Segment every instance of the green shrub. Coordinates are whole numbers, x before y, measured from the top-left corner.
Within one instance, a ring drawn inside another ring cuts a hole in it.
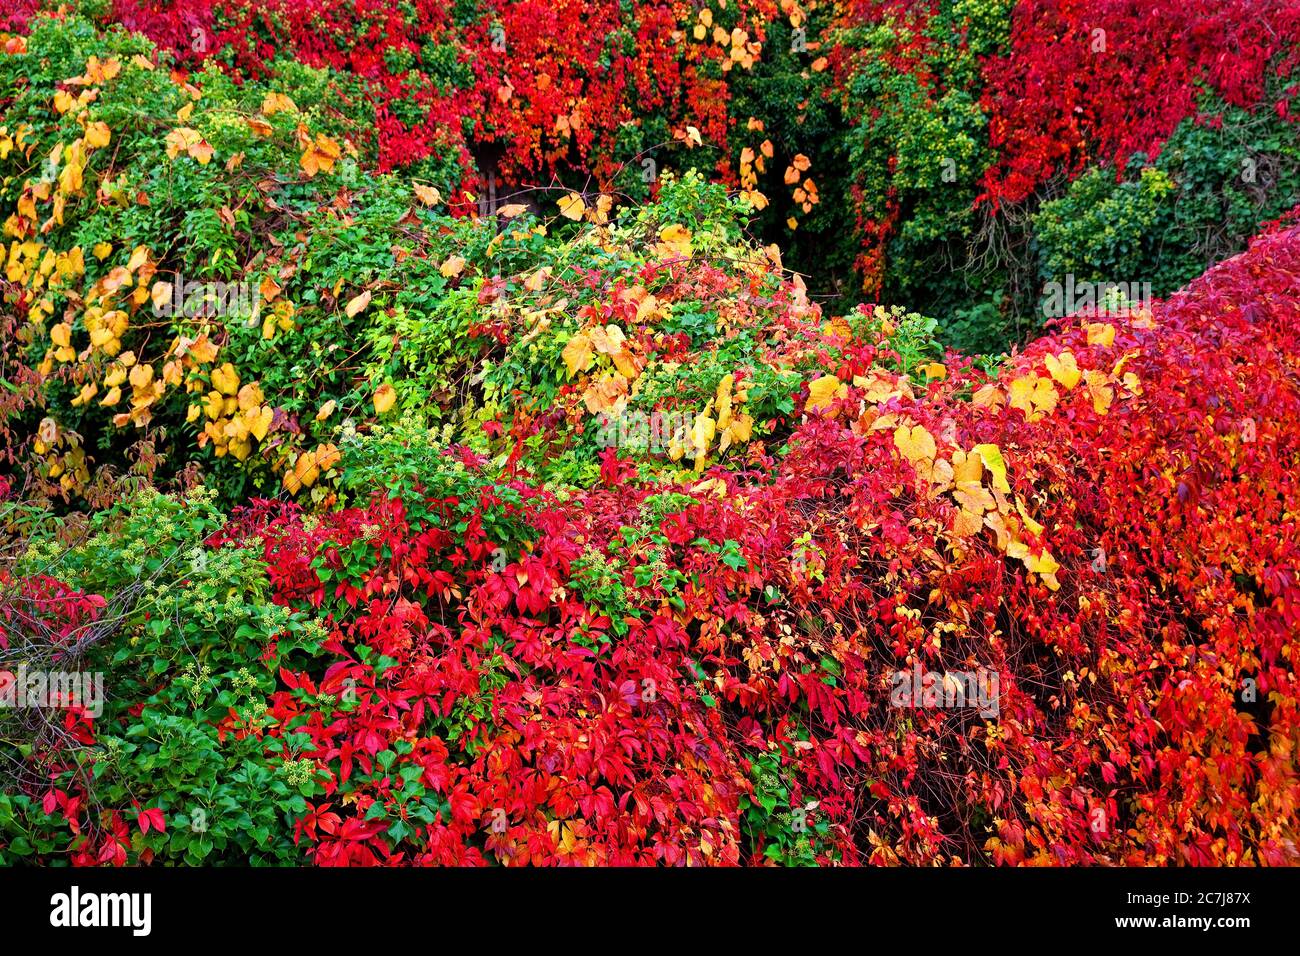
[[[131,861],[144,858],[171,862],[281,864],[301,861],[293,840],[292,821],[319,790],[310,763],[300,762],[295,735],[261,737],[276,722],[266,706],[280,667],[317,648],[325,633],[319,624],[270,600],[271,585],[260,552],[229,545],[213,549],[204,543],[223,523],[210,492],[200,489],[183,498],[142,490],[92,518],[85,541],[71,546],[36,535],[16,567],[19,574],[53,574],[78,591],[107,596],[99,638],[86,649],[79,666],[103,676],[106,699],[94,725],[94,743],[52,756],[50,787],[72,794],[93,786],[96,808],[85,808],[77,824],[87,835],[108,825],[103,813],[116,810],[129,825]],[[0,858],[50,854],[82,842],[59,813],[45,814],[41,793],[11,793],[0,807]],[[8,760],[40,759],[30,740],[5,733],[0,748]],[[135,825],[138,811],[161,808],[167,829],[145,833]],[[17,728],[18,714],[5,720]]]

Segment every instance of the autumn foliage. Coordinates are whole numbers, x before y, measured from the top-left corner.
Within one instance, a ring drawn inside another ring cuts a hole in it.
[[[536,536],[498,572],[480,518],[501,505],[486,491],[475,501],[426,500],[422,508],[458,507],[471,515],[461,537],[383,497],[305,527],[297,511],[249,512],[237,533],[261,536],[279,600],[331,608],[333,661],[320,678],[285,672],[270,710],[285,727],[304,717],[303,699],[357,681],[356,709],[308,716],[306,726],[330,783],[302,827],[316,862],[750,863],[772,847],[765,819],[812,805],[807,852],[821,863],[1294,863],[1297,587],[1293,569],[1297,393],[1275,358],[1296,353],[1298,251],[1294,232],[1267,238],[1153,313],[1077,325],[1035,343],[966,401],[972,378],[960,372],[917,391],[883,375],[860,385],[851,365],[836,369],[837,393],[793,431],[789,456],[763,481],[719,470],[691,487],[616,485],[563,505],[525,490],[521,508]],[[995,724],[952,712],[890,709],[887,673],[916,662],[939,672],[983,662],[999,670],[1003,698]],[[395,838],[385,825],[365,822],[374,802],[391,818],[401,809],[395,773],[408,764],[448,800],[449,814]],[[499,675],[490,715],[457,744],[420,732],[430,714],[448,716]],[[370,525],[374,568],[352,579],[339,578],[339,548]],[[619,604],[601,607],[582,586],[593,551]],[[397,662],[380,676],[351,650],[362,643]],[[402,739],[413,746],[379,773],[372,763]],[[760,803],[777,782],[789,801],[776,811]],[[1252,705],[1240,700],[1246,680],[1260,689]],[[1091,825],[1099,807],[1111,824],[1100,833]]]
[[[721,91],[792,5],[741,4],[739,33],[682,30],[677,5],[638,5],[637,44],[589,75],[602,50],[557,48],[558,35],[599,46],[619,34],[618,5],[504,4],[498,14],[525,61],[492,61],[493,19],[463,25],[447,4],[129,4],[113,15],[183,53],[184,73],[138,36],[45,19],[8,42],[26,70],[0,138],[6,237],[0,385],[0,693],[20,661],[108,674],[105,708],[3,712],[0,859],[93,864],[540,865],[1297,865],[1300,611],[1300,225],[1282,219],[1167,300],[1097,303],[996,356],[969,356],[937,342],[938,323],[894,305],[825,310],[775,246],[747,236],[763,145],[750,147],[741,172],[669,173],[641,203],[612,188],[618,131],[641,117],[663,118],[684,154],[738,133]],[[579,166],[596,178],[484,211],[417,163],[428,153],[473,176],[468,155],[488,141],[500,145],[503,177]],[[1083,155],[1080,134],[1045,121],[1043,135],[1011,142],[984,174],[988,200],[1013,204]],[[1191,106],[1183,100],[1118,132],[1082,104],[1124,71],[1068,94],[1016,59],[980,66],[1105,130],[1108,159],[1167,135]],[[476,97],[458,98],[394,65],[399,52],[470,49]],[[1243,14],[1231,20],[1247,73],[1275,60],[1270,30]],[[305,65],[295,87],[258,72],[263,47],[288,39]],[[993,130],[1031,127],[1047,108],[1026,96],[992,102]],[[1168,52],[1188,87],[1229,69],[1193,47]],[[357,74],[379,117],[377,150],[342,95]],[[182,276],[206,263],[224,283],[189,311]],[[230,55],[206,72],[181,48],[195,27]],[[838,48],[813,72],[850,83],[852,50]],[[861,3],[836,14],[917,16],[921,5]],[[955,701],[949,683],[974,672],[988,698]],[[921,698],[898,698],[899,676],[934,674]],[[807,155],[785,177],[813,207]],[[1258,99],[1259,88],[1225,84],[1230,102]],[[1012,22],[1011,44],[1030,43],[1027,13]],[[1030,3],[1047,24],[1074,6]],[[899,52],[899,67],[924,62],[923,44]]]

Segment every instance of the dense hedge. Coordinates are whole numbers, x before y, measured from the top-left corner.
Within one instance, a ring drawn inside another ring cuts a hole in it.
[[[697,166],[731,187],[762,192],[758,229],[838,312],[864,299],[907,305],[939,319],[944,341],[967,351],[996,352],[1037,333],[1044,284],[1102,271],[1101,281],[1149,283],[1163,295],[1239,249],[1258,227],[1300,203],[1295,97],[1300,84],[1300,14],[1289,0],[1202,0],[1157,4],[1118,0],[734,0],[726,4],[460,0],[456,5],[420,0],[85,0],[83,8],[149,36],[187,68],[218,65],[237,77],[282,76],[291,88],[306,63],[347,88],[334,102],[366,114],[355,144],[382,169],[402,168],[466,207],[499,191],[544,200],[533,189],[561,184],[646,199],[664,170]],[[1149,164],[1169,179],[1152,217],[1135,217],[1120,198],[1061,233],[1056,220],[1107,186],[1124,192]]]
[[[147,38],[70,15],[36,18],[0,54],[0,191],[6,230],[0,345],[0,667],[103,673],[103,708],[0,709],[0,756],[15,783],[0,792],[0,859],[66,863],[455,863],[1296,864],[1298,458],[1300,454],[1300,228],[1283,220],[1163,302],[1098,302],[999,359],[944,350],[942,322],[898,307],[823,308],[776,247],[746,236],[757,198],[693,170],[666,173],[643,202],[599,188],[564,188],[478,216],[432,165],[383,165],[365,137],[376,64],[279,63],[271,73],[173,72]],[[1178,127],[1158,160],[1122,180],[1085,170],[1034,215],[1043,261],[1092,282],[1148,254],[1147,234],[1205,253],[1170,184],[1214,152],[1212,126]],[[370,11],[391,35],[394,16],[453,17],[458,10],[396,4]],[[1254,230],[1241,196],[1216,256]],[[1126,237],[1082,235],[1097,208],[1123,223]],[[976,674],[977,707],[951,686]],[[1187,277],[1183,260],[1159,276],[1166,289]]]
[[[96,520],[84,539],[34,518],[6,613],[7,643],[60,660],[74,635],[120,695],[99,720],[69,718],[68,734],[10,759],[35,763],[25,792],[3,797],[6,855],[72,853],[76,861],[308,859],[321,863],[774,862],[1294,863],[1297,699],[1293,666],[1300,613],[1295,568],[1300,396],[1289,367],[1297,353],[1297,232],[1268,236],[1151,313],[1074,323],[1009,361],[994,377],[940,364],[928,385],[871,364],[887,325],[869,323],[848,342],[827,329],[824,374],[808,379],[779,455],[684,481],[638,478],[635,457],[606,453],[599,484],[587,491],[493,478],[485,460],[407,421],[344,446],[338,492],[347,506],[313,514],[279,501],[240,507],[220,530],[205,496],[133,498]],[[890,706],[894,672],[916,668],[942,674],[987,669],[997,713]],[[75,595],[81,624],[53,630],[68,601]],[[156,808],[168,830],[136,820]]]

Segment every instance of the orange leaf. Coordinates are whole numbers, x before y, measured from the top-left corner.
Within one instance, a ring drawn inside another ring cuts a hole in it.
[[[345,309],[345,314],[350,318],[354,317],[368,306],[371,300],[371,292],[366,290],[349,301]]]

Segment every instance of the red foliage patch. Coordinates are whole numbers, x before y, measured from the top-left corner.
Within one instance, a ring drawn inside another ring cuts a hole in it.
[[[736,863],[783,857],[801,844],[823,863],[1295,863],[1297,688],[1292,669],[1300,626],[1297,539],[1300,388],[1291,369],[1300,353],[1300,232],[1272,234],[1149,314],[1076,322],[1016,355],[995,383],[957,373],[916,396],[857,406],[858,388],[800,425],[775,476],[757,484],[719,471],[666,506],[660,489],[621,483],[565,504],[531,493],[523,510],[537,537],[501,568],[480,522],[501,505],[486,488],[479,502],[431,501],[435,513],[471,515],[462,537],[388,499],[307,525],[294,513],[258,522],[280,600],[330,610],[333,660],[320,673],[285,673],[272,712],[310,735],[330,792],[298,825],[317,863]],[[988,720],[968,700],[898,700],[898,673],[967,674],[978,669],[993,692]],[[1002,450],[1007,490],[991,475],[945,489],[942,462],[978,445]],[[439,796],[433,820],[422,820],[402,795],[405,770]],[[893,423],[914,421],[934,440],[931,454],[904,454]],[[983,497],[1015,504],[1007,518],[988,505],[982,525],[961,530],[962,513]],[[755,807],[776,787],[787,795],[767,827]],[[1040,399],[1051,386],[1055,408],[1021,407],[1027,379]],[[1071,354],[1080,376],[1049,370]],[[409,821],[398,838],[376,819]]]
[[[1001,158],[985,175],[986,197],[993,201],[1020,202],[1058,171],[1074,176],[1092,162],[1109,162],[1122,169],[1136,151],[1153,158],[1180,121],[1196,115],[1202,90],[1213,90],[1229,104],[1251,109],[1261,105],[1270,66],[1276,59],[1276,75],[1286,76],[1300,58],[1300,8],[1287,0],[1194,0],[1159,3],[1110,0],[1029,0],[1015,5],[1010,54],[986,61],[983,104],[990,117],[990,142]],[[1289,116],[1286,99],[1262,105]]]

